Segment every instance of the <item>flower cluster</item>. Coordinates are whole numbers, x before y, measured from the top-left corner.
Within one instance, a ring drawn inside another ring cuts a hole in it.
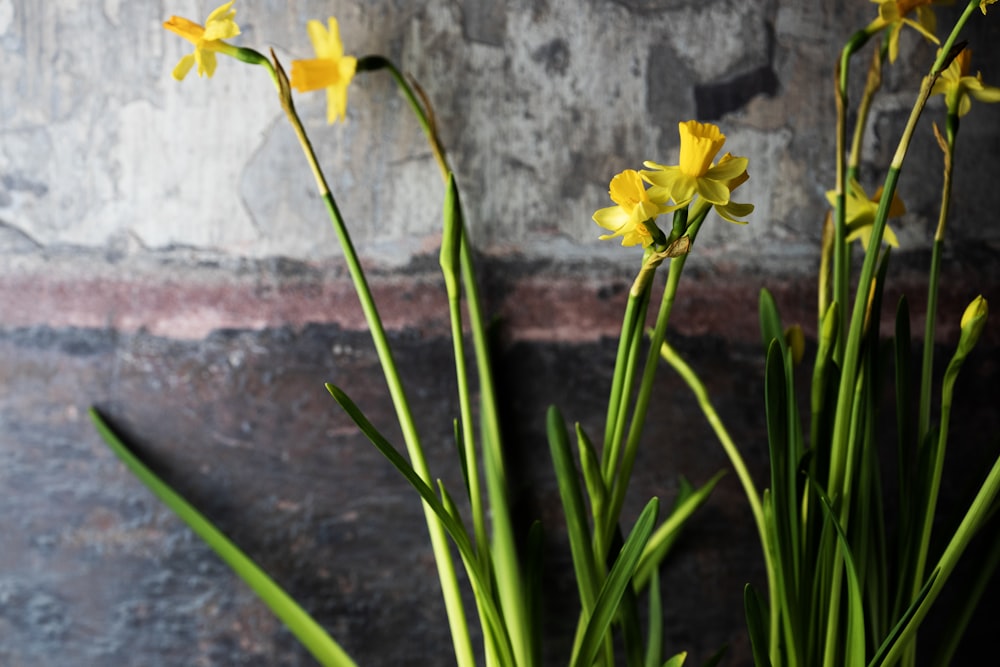
[[[679,123],[680,141],[679,164],[668,166],[648,161],[643,164],[648,168],[642,171],[626,170],[612,178],[609,195],[616,206],[599,209],[593,216],[594,222],[613,233],[599,237],[604,240],[621,236],[623,246],[640,245],[647,247],[653,243],[658,230],[655,225],[656,216],[689,206],[696,197],[715,208],[719,215],[730,222],[745,224],[743,218],[753,211],[753,205],[733,202],[730,197],[732,191],[747,180],[747,158],[733,156],[727,153],[714,162],[725,141],[725,136],[716,125],[691,121]]]
[[[356,58],[344,55],[337,20],[331,16],[328,21],[328,28],[318,21],[308,21],[307,31],[317,56],[311,59],[293,60],[291,68],[291,86],[300,92],[326,89],[328,104],[327,122],[331,124],[342,118],[346,118],[347,90],[354,76],[357,64]],[[232,8],[235,0],[231,0],[210,13],[204,26],[182,17],[173,16],[163,24],[164,28],[182,37],[195,46],[194,52],[184,56],[173,70],[173,78],[183,80],[193,66],[197,63],[199,76],[212,77],[217,66],[216,52],[257,63],[265,62],[264,57],[248,49],[241,49],[223,41],[240,35],[240,30],[234,19],[236,11]]]

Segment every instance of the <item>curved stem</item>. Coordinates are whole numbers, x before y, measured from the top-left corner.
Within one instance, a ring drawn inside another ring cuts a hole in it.
[[[389,390],[413,468],[424,482],[429,485],[433,483],[412,414],[388,341],[386,334],[358,256],[337,205],[331,193],[313,148],[294,106],[287,77],[279,62],[274,57],[274,65],[281,104],[296,135],[312,172],[337,236],[367,323]],[[444,528],[428,504],[424,500],[423,507],[440,580],[458,663],[472,667],[475,663],[456,571]]]

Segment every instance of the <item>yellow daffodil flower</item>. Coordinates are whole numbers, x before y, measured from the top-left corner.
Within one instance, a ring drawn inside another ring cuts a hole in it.
[[[600,236],[600,239],[605,240],[621,236],[623,246],[641,245],[647,248],[654,240],[645,223],[665,211],[664,207],[652,201],[640,174],[634,170],[625,170],[614,177],[611,181],[609,190],[610,198],[615,202],[615,206],[600,209],[594,213],[593,219],[597,224],[614,233]]]
[[[960,117],[965,115],[971,108],[970,96],[981,102],[1000,102],[1000,88],[983,84],[981,74],[970,76],[971,50],[966,48],[961,51],[952,61],[948,68],[942,72],[932,88],[932,94],[943,94],[950,113],[956,111]]]
[[[331,16],[328,21],[329,31],[320,21],[310,20],[307,25],[308,34],[316,54],[316,59],[294,60],[291,66],[291,86],[300,92],[306,92],[326,88],[328,105],[327,120],[331,125],[339,118],[346,118],[347,98],[347,89],[355,73],[357,62],[356,58],[343,55],[343,49],[337,20]]]
[[[878,5],[878,17],[866,27],[866,32],[872,34],[888,28],[888,46],[890,62],[895,62],[899,49],[899,35],[904,25],[908,25],[919,32],[926,38],[936,44],[940,41],[935,37],[936,18],[930,6],[935,0],[870,0]],[[910,14],[915,12],[916,20],[909,18]]]
[[[864,248],[868,248],[875,216],[882,193],[881,186],[873,197],[869,198],[862,187],[856,180],[852,179],[849,184],[846,200],[846,213],[845,218],[848,231],[846,238],[848,242],[858,239]],[[906,210],[902,201],[895,192],[888,211],[888,218],[895,218],[904,215]],[[893,247],[899,247],[898,239],[892,229],[886,224],[883,235],[883,241]],[[836,195],[834,191],[829,191],[826,196],[831,206],[836,207]]]
[[[234,0],[217,7],[208,17],[204,27],[183,17],[173,16],[163,24],[164,28],[182,37],[195,46],[194,54],[184,55],[172,72],[173,78],[179,81],[184,79],[194,64],[197,63],[199,76],[212,76],[216,68],[216,53],[221,52],[227,55],[235,55],[236,48],[222,41],[240,35],[240,30],[234,19],[236,11],[232,8]]]
[[[716,212],[724,219],[730,222],[738,224],[747,224],[747,220],[740,220],[754,211],[754,205],[747,203],[738,203],[730,200],[727,204],[722,205],[716,204],[714,206]],[[749,177],[745,167],[743,171],[737,176],[729,180],[727,184],[730,193],[747,181]],[[733,156],[728,152],[720,158],[719,163],[720,166],[724,165],[733,160],[744,160],[746,165],[747,158],[738,158]]]
[[[995,3],[998,0],[980,0],[979,7],[983,15],[986,15],[987,11],[987,6]]]
[[[748,161],[744,158],[733,158],[713,166],[713,160],[725,141],[725,137],[717,126],[709,123],[691,121],[679,123],[680,141],[679,165],[667,166],[648,161],[643,164],[650,169],[640,172],[642,178],[651,184],[650,197],[655,201],[665,202],[672,198],[679,207],[690,202],[696,194],[711,204],[722,206],[729,204],[730,190],[727,183],[745,171]]]

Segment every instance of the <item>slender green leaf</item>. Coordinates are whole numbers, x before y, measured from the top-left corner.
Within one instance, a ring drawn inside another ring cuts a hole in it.
[[[599,459],[592,443],[580,424],[576,423],[576,431],[580,463],[591,507],[591,513],[595,520],[595,524],[599,522],[607,495],[607,491],[603,478]]]
[[[768,653],[768,645],[766,623],[767,614],[764,609],[761,601],[755,590],[750,584],[746,584],[744,591],[744,601],[748,632],[750,639],[754,663],[755,667],[771,667],[771,662]]]
[[[766,289],[762,289],[759,296],[759,316],[762,338],[765,350],[768,350],[773,341],[777,341],[781,347],[783,355],[787,346],[784,336],[784,332],[776,303],[770,292]]]
[[[962,582],[964,593],[955,596],[963,601],[957,613],[949,616],[945,621],[945,629],[939,634],[943,639],[937,648],[931,664],[938,665],[953,665],[953,657],[981,599],[986,593],[1000,563],[1000,533],[994,533],[989,551],[975,566],[976,577],[970,581]]]
[[[865,653],[865,634],[863,601],[860,583],[848,540],[838,520],[828,497],[818,484],[812,484],[823,505],[827,519],[835,529],[847,576],[848,605],[847,610],[847,636],[841,644],[845,652],[843,665],[863,665]]]
[[[902,630],[899,637],[886,656],[885,663],[891,665],[899,658],[899,653],[907,647],[908,643],[914,640],[916,633],[926,614],[950,576],[973,536],[977,533],[995,509],[995,504],[1000,488],[1000,457],[998,457],[972,502],[959,526],[954,533],[933,571],[938,574],[925,598],[921,602],[910,619]]]
[[[658,569],[654,569],[650,576],[649,585],[648,628],[645,667],[656,667],[661,664],[663,649],[663,610]]]
[[[802,633],[799,627],[802,621],[798,612],[798,523],[799,500],[797,481],[798,457],[794,456],[793,436],[789,431],[790,422],[786,366],[787,356],[781,343],[773,339],[768,351],[765,369],[765,408],[771,469],[772,540],[776,564],[778,591],[781,597],[782,627],[787,650],[793,655],[801,654],[796,644],[802,640]],[[771,627],[772,637],[779,629]]]
[[[935,569],[916,597],[902,615],[897,623],[883,641],[870,662],[868,663],[869,667],[877,667],[883,663],[886,656],[895,645],[905,628],[929,593],[939,573],[939,569]],[[949,664],[936,662],[932,664]]]
[[[726,472],[721,470],[696,492],[685,494],[683,498],[679,497],[669,516],[652,535],[644,551],[635,576],[635,590],[642,590],[651,579],[652,574],[657,571],[663,559],[668,553],[686,522],[697,509],[703,505]]]
[[[591,549],[591,537],[579,483],[577,470],[574,465],[564,421],[556,406],[550,406],[547,415],[547,428],[550,450],[566,521],[574,567],[584,615],[589,615],[594,607],[599,586],[597,570]]]
[[[533,665],[542,665],[542,600],[544,560],[543,559],[544,535],[542,523],[536,520],[530,526],[527,539],[525,576],[526,592],[526,608],[529,616],[525,619],[525,624],[529,631],[530,653]]]
[[[665,662],[663,663],[662,667],[682,667],[685,661],[687,656],[687,652],[683,652],[675,655]]]
[[[496,649],[503,664],[515,664],[512,646],[501,614],[489,592],[491,588],[490,583],[480,569],[470,537],[462,525],[455,520],[431,488],[420,477],[411,466],[395,448],[371,423],[347,395],[340,388],[328,383],[327,390],[372,443],[409,482],[440,521],[443,528],[453,540],[464,562],[480,608],[484,616],[485,631],[496,639]]]
[[[613,565],[600,591],[593,611],[588,620],[581,642],[571,661],[572,667],[589,667],[593,662],[603,642],[609,627],[618,610],[621,600],[629,585],[643,550],[654,528],[658,507],[658,499],[653,497],[641,513]]]
[[[185,522],[201,539],[205,541],[236,574],[242,578],[322,665],[333,667],[352,667],[356,664],[339,645],[280,587],[251,559],[247,556],[212,523],[193,506],[142,462],[138,458],[109,426],[96,409],[91,409],[89,414],[98,432],[112,451],[140,481]]]
[[[447,292],[450,298],[457,298],[460,293],[460,255],[461,239],[464,229],[461,204],[459,194],[453,173],[449,172],[445,199],[443,209],[443,228],[439,262],[444,278]]]
[[[453,430],[454,440],[456,447],[456,451],[460,464],[466,493],[471,496],[469,472],[469,463],[465,454],[462,437],[460,423],[458,419],[453,419]]]

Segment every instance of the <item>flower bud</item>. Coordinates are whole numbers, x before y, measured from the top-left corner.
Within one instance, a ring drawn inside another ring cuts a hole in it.
[[[987,301],[980,294],[969,304],[965,311],[961,320],[961,343],[969,347],[973,346],[978,340],[984,327],[988,314],[988,306]]]

